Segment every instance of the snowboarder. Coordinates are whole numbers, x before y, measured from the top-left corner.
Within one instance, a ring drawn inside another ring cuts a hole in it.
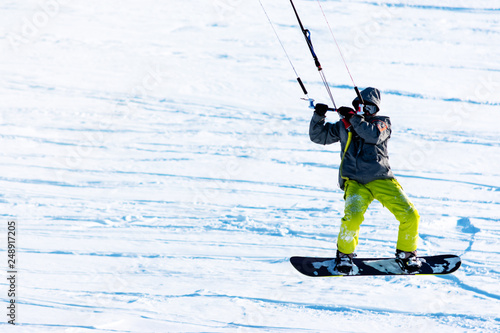
[[[408,272],[417,271],[421,266],[421,262],[417,257],[418,226],[420,217],[416,209],[404,192],[402,187],[395,178],[389,165],[387,144],[391,134],[391,123],[389,117],[377,115],[380,109],[380,90],[370,87],[360,92],[364,102],[363,110],[359,109],[360,100],[357,96],[352,102],[354,109],[343,106],[337,110],[343,118],[335,123],[325,123],[325,115],[328,109],[328,105],[317,103],[310,124],[309,137],[314,143],[326,145],[340,141],[341,147],[341,163],[339,169],[339,185],[344,191],[345,209],[341,224],[337,242],[336,268],[340,273],[349,274],[353,268],[352,260],[358,241],[360,226],[364,219],[364,214],[372,201],[376,199],[391,211],[400,223],[396,251],[396,258],[401,268]]]

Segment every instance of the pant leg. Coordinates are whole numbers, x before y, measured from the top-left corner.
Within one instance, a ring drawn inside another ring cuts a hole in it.
[[[360,226],[364,219],[364,215],[369,205],[373,200],[373,194],[364,185],[352,180],[348,180],[345,185],[345,205],[344,216],[341,221],[340,231],[338,236],[337,245],[339,251],[346,254],[350,254],[354,252],[358,244],[359,232]]]
[[[379,201],[393,213],[397,220],[400,222],[398,234],[397,249],[409,252],[416,250],[418,241],[418,229],[420,217],[416,209],[409,199],[396,179],[386,179],[382,180],[377,180],[369,183],[367,186],[372,192],[375,199]]]

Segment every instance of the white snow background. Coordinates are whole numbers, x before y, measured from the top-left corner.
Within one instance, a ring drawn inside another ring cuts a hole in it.
[[[343,194],[338,188],[339,145],[322,146],[309,142],[308,127],[312,111],[308,108],[294,74],[257,0],[116,1],[11,0],[0,3],[0,211],[3,221],[0,258],[5,274],[0,287],[2,332],[492,332],[500,330],[500,142],[499,138],[500,74],[500,0],[320,1],[359,88],[373,86],[382,90],[382,114],[392,117],[393,133],[389,146],[392,168],[421,215],[419,254],[460,254],[463,266],[451,276],[308,278],[295,271],[288,260],[292,255],[332,256],[343,208]],[[305,26],[311,30],[313,42],[338,105],[349,105],[355,96],[351,83],[316,0],[295,0]],[[288,1],[262,1],[311,97],[318,102],[330,103]],[[366,214],[357,251],[359,257],[394,256],[398,222],[385,208],[375,201]],[[18,220],[17,326],[7,325],[7,220]],[[327,121],[337,121],[338,115],[331,113]]]

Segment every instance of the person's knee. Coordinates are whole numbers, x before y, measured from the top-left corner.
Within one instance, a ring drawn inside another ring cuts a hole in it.
[[[342,226],[350,230],[357,230],[364,220],[364,218],[363,214],[350,212],[346,212],[346,213],[342,219]]]
[[[420,216],[418,212],[413,205],[410,205],[406,212],[406,220],[410,223],[415,224],[419,225],[418,224],[420,220]]]

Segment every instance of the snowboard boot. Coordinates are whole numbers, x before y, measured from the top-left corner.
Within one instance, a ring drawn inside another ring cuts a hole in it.
[[[354,265],[352,261],[352,257],[353,258],[357,255],[353,253],[349,254],[345,254],[337,250],[336,258],[335,263],[336,261],[336,269],[339,273],[343,274],[348,275],[353,271]]]
[[[420,260],[417,256],[417,251],[407,252],[400,250],[396,250],[396,260],[399,265],[404,272],[411,273],[416,272],[421,268],[422,264]]]

